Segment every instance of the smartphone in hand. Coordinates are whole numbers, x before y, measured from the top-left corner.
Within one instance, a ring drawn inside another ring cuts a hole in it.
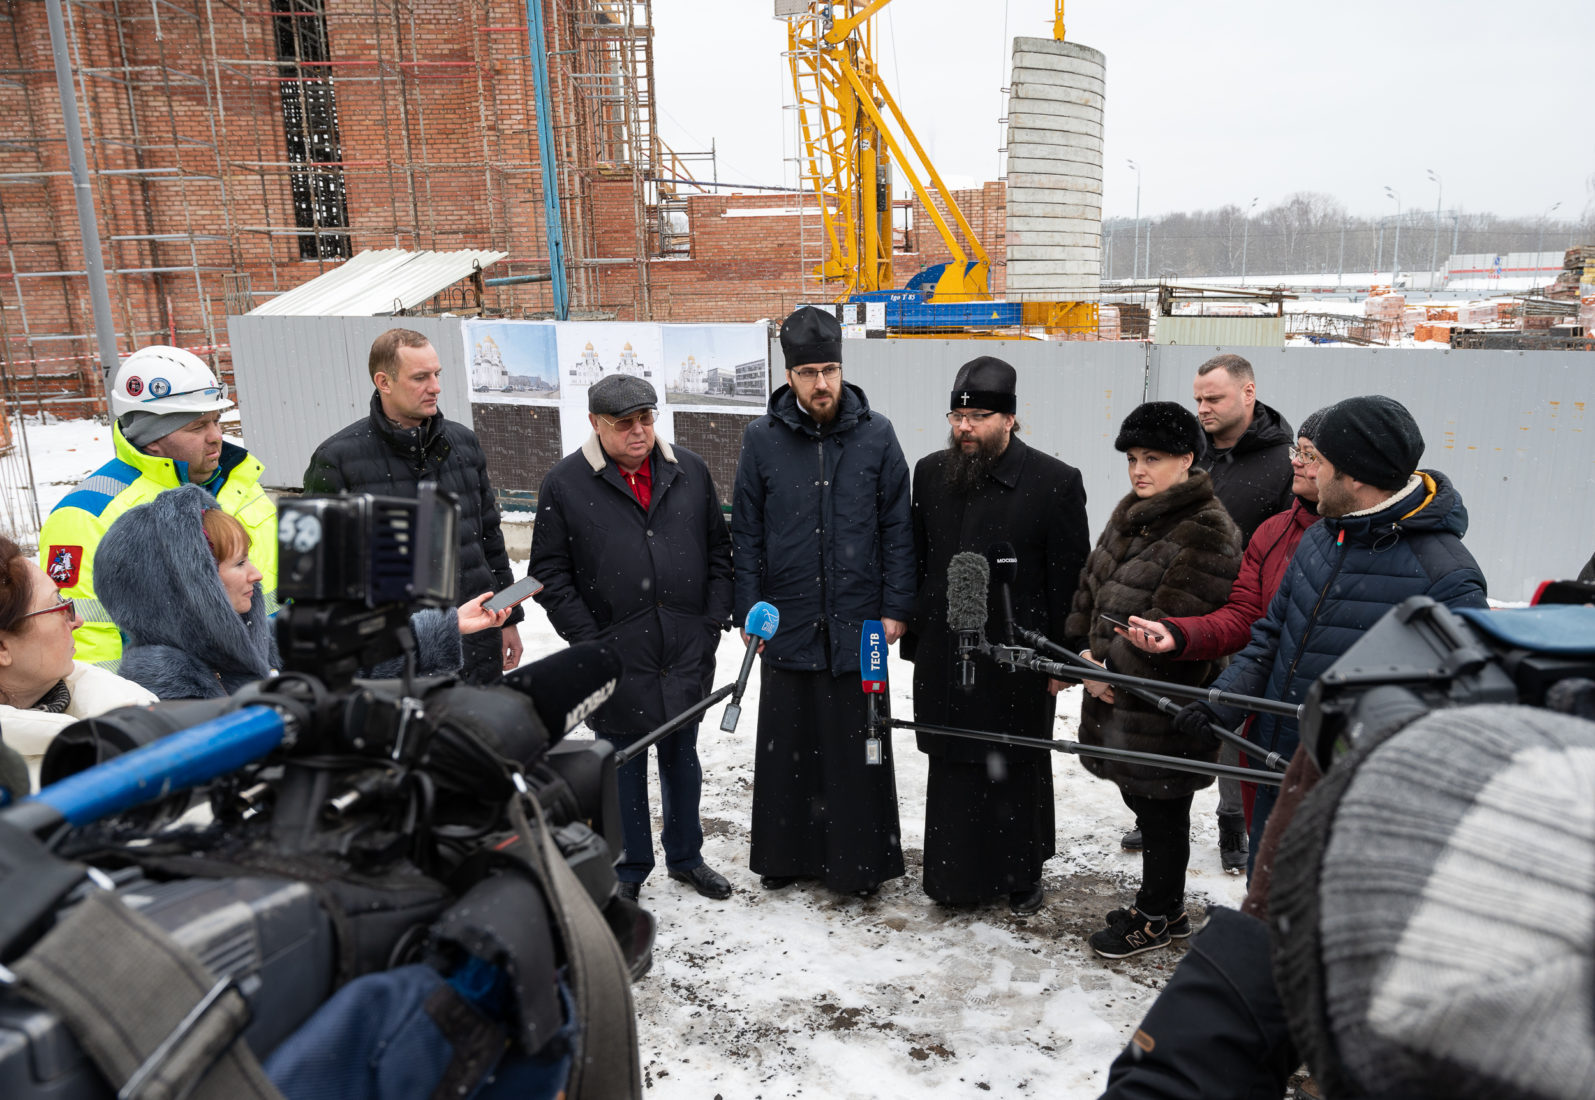
[[[1102,620],[1121,628],[1127,630],[1133,629],[1130,623],[1122,619],[1104,613],[1098,615]]]
[[[545,586],[535,578],[529,575],[513,583],[494,595],[483,604],[484,609],[495,612],[511,608],[536,594]]]

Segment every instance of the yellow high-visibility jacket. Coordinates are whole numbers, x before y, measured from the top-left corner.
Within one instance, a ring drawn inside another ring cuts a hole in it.
[[[84,624],[75,632],[75,658],[114,670],[123,650],[120,634],[96,597],[93,586],[93,554],[106,530],[125,512],[187,482],[187,464],[143,453],[125,440],[117,424],[112,426],[116,457],[97,470],[57,504],[44,523],[40,535],[40,565],[56,584],[63,597],[73,599]],[[277,554],[276,509],[260,483],[263,465],[240,446],[224,441],[218,471],[204,487],[215,496],[222,509],[242,522],[250,538],[250,558],[263,575],[261,585],[268,612],[276,612]],[[173,584],[184,583],[183,578],[170,578]]]

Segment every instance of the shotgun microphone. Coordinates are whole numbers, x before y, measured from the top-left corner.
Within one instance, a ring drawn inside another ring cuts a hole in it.
[[[779,624],[779,614],[776,608],[768,602],[760,601],[750,608],[745,619],[744,631],[748,637],[747,646],[731,699],[724,710],[720,727],[723,732],[734,732],[740,716],[741,702],[758,647],[775,634]]]
[[[887,649],[884,626],[881,620],[866,620],[862,626],[860,652],[860,666],[862,689],[866,695],[867,715],[866,765],[879,765],[884,760],[879,732],[879,698],[885,694],[887,677]]]
[[[971,691],[975,685],[974,652],[979,649],[983,639],[984,625],[988,615],[988,590],[990,568],[984,556],[971,552],[959,552],[950,559],[947,576],[948,625],[955,635],[959,666],[956,684],[961,691]]]
[[[1011,584],[1017,577],[1017,553],[1014,546],[1007,542],[998,542],[988,547],[985,552],[991,578],[996,586],[999,610],[1001,615],[1004,643],[1009,646],[1015,645],[1015,622],[1011,592]]]

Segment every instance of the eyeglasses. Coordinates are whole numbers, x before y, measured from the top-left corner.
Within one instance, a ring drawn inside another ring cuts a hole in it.
[[[837,364],[831,364],[821,368],[809,368],[793,369],[789,372],[799,380],[805,383],[812,383],[822,374],[827,381],[833,381],[840,375],[841,367]]]
[[[596,415],[614,430],[622,434],[627,434],[639,424],[646,427],[655,424],[656,414],[655,410],[650,409],[637,414],[618,419],[614,419],[600,414]]]
[[[1321,456],[1312,450],[1291,446],[1289,450],[1289,457],[1291,461],[1304,465],[1312,465],[1319,462]]]
[[[973,426],[979,426],[998,413],[991,411],[976,412],[964,411],[950,411],[945,415],[949,424],[955,426],[961,422],[966,422]]]
[[[48,614],[64,610],[69,620],[75,616],[74,601],[70,599],[61,599],[58,603],[46,608],[26,613],[20,617],[24,619],[39,615]]]
[[[184,391],[173,392],[169,388],[161,387],[161,392],[156,392],[156,388],[153,384],[148,390],[149,396],[143,398],[141,403],[151,403],[173,397],[197,395],[227,400],[229,393],[229,387],[224,383],[219,383],[214,386],[206,386]]]

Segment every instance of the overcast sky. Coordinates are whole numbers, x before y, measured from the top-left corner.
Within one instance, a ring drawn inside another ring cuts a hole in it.
[[[1260,201],[1261,209],[1301,189],[1331,193],[1356,215],[1392,214],[1386,184],[1399,191],[1403,206],[1433,210],[1438,195],[1427,168],[1443,177],[1445,208],[1538,218],[1559,201],[1553,221],[1595,211],[1594,73],[1588,48],[1595,39],[1595,1],[1538,6],[1478,0],[1346,0],[1333,4],[1246,0],[1078,0],[1067,7],[1068,38],[1106,54],[1105,215],[1130,216],[1136,204],[1136,176],[1125,159],[1141,164],[1141,215]],[[794,141],[784,23],[773,18],[773,0],[654,0],[656,92],[662,138],[678,150],[718,146],[720,179],[762,184],[792,184]],[[950,186],[967,186],[997,177],[1003,97],[1014,36],[1051,37],[1051,0],[896,0],[877,16],[877,62],[900,106]]]

